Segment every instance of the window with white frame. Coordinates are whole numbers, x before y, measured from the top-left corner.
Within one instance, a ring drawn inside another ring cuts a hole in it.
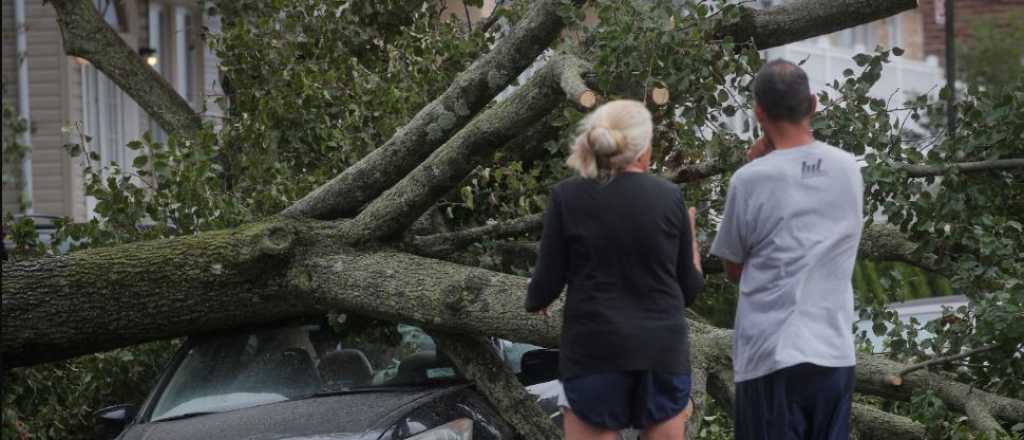
[[[200,56],[198,16],[194,8],[177,3],[153,0],[148,3],[148,12],[147,16],[149,49],[154,50],[154,62],[152,66],[194,107],[198,107],[200,102]],[[166,135],[150,117],[148,126],[157,141],[166,140]]]
[[[98,154],[99,160],[96,166],[102,167],[116,165],[124,169],[131,169],[134,153],[126,147],[128,141],[137,136],[137,109],[132,100],[109,78],[85,60],[80,60],[80,67],[82,131],[89,137],[88,148]],[[94,0],[93,4],[111,27],[128,41],[129,18],[130,14],[125,10],[123,3],[112,0]],[[94,217],[95,199],[87,197],[86,202],[89,218]]]
[[[902,44],[902,29],[900,17],[896,16],[873,22],[864,24],[843,30],[839,32],[838,41],[839,46],[851,49],[855,49],[869,51],[873,51],[878,45],[883,45],[891,48]],[[886,38],[884,41],[880,37],[883,29],[885,30]]]
[[[124,113],[124,93],[110,80],[105,75],[90,64],[85,64],[81,68],[83,120],[83,127],[86,134],[91,138],[90,147],[98,153],[103,166],[115,163],[122,165],[128,164],[125,134],[126,130]]]

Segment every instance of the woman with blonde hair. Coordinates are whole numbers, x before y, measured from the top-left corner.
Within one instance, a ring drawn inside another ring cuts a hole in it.
[[[599,107],[582,121],[567,164],[580,175],[555,185],[545,215],[540,252],[526,301],[526,311],[547,315],[547,309],[568,284],[560,349],[560,376],[562,387],[566,439],[615,439],[619,430],[631,427],[641,430],[643,439],[683,439],[690,398],[690,372],[687,329],[683,308],[693,303],[704,286],[694,231],[694,209],[686,210],[680,187],[649,173],[653,127],[651,115],[641,102],[620,99]]]

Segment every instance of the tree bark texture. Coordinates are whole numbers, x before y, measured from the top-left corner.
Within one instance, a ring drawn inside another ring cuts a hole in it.
[[[997,171],[1009,171],[1024,170],[1024,158],[1013,158],[983,161],[951,163],[943,165],[932,165],[895,163],[890,165],[895,169],[904,171],[911,178],[937,177],[951,172],[970,173],[977,173]],[[708,161],[695,164],[682,165],[664,173],[664,177],[676,183],[689,183],[720,175],[737,169],[744,163],[738,161],[734,163]]]
[[[385,249],[361,250],[330,246],[333,252],[302,250],[281,243],[304,243],[303,238],[293,242],[278,226],[253,226],[238,232],[222,232],[181,239],[148,242],[83,252],[70,256],[3,265],[3,357],[15,367],[151,340],[329,310],[343,310],[418,325],[436,331],[493,336],[550,347],[558,346],[561,324],[561,301],[554,305],[548,318],[527,314],[523,309],[527,279]],[[899,388],[886,384],[886,377],[906,367],[878,356],[860,355],[857,371],[857,392],[903,401],[925,390],[934,390],[955,409],[966,412],[984,428],[991,428],[991,421],[1024,422],[1024,402],[986,393],[925,370],[909,373]],[[695,366],[713,376],[732,367],[729,359],[732,331],[715,328],[691,319],[691,348]]]
[[[126,93],[169,134],[178,134],[188,137],[202,126],[201,118],[181,95],[154,69],[145,62],[99,15],[93,2],[88,0],[50,0],[56,10],[65,52],[69,55],[77,56],[89,61]]]
[[[820,0],[797,0],[787,2],[782,5],[764,9],[758,9],[743,7],[743,18],[735,25],[722,29],[720,36],[730,35],[737,41],[753,41],[759,50],[783,45],[820,35],[824,35],[847,28],[891,16],[917,7],[918,0],[845,0],[824,2]]]
[[[9,367],[31,365],[153,340],[337,310],[419,325],[440,336],[439,342],[506,417],[521,419],[528,438],[552,438],[551,430],[537,419],[534,405],[494,355],[475,362],[483,350],[481,334],[550,347],[559,346],[562,302],[553,305],[549,319],[524,312],[525,278],[406,253],[389,245],[488,156],[509,142],[528,145],[517,137],[535,127],[568,97],[578,104],[589,91],[581,76],[587,64],[569,56],[559,55],[509,98],[484,111],[489,102],[558,37],[565,24],[559,12],[565,0],[539,0],[512,32],[455,79],[450,87],[380,147],[345,172],[287,209],[284,216],[232,230],[83,251],[64,256],[2,265],[2,353]],[[200,127],[200,118],[176,91],[127,46],[96,12],[89,0],[54,0],[67,52],[87,59],[128,93],[169,132],[188,135]],[[915,0],[801,0],[762,10],[744,8],[742,20],[719,34],[767,48],[869,22],[916,6]],[[885,379],[907,367],[878,356],[861,354],[858,359],[857,391],[890,399],[909,400],[912,394],[933,390],[954,409],[966,413],[976,429],[999,433],[999,422],[1024,422],[1024,402],[973,389],[939,374],[921,370],[906,374],[898,387]],[[732,332],[690,319],[697,411],[694,415],[698,423],[705,394],[727,403],[735,399],[730,374]],[[399,245],[433,256],[445,256],[476,239],[491,236],[514,236],[540,227],[539,215],[521,222],[408,239]],[[916,438],[922,427],[901,417],[857,405],[854,424],[862,438]],[[1019,158],[938,167],[904,166],[910,177],[1022,168]],[[863,255],[912,255],[916,245],[896,240],[898,231],[866,232]],[[672,174],[675,182],[704,179],[731,168],[720,164],[696,164]],[[355,219],[336,222],[318,222],[355,214],[365,206]],[[921,265],[938,264],[926,257],[916,257]]]
[[[476,336],[449,334],[436,332],[431,334],[437,342],[441,350],[450,357],[457,368],[476,384],[478,389],[494,406],[505,420],[524,439],[557,440],[562,438],[562,433],[549,417],[540,407],[533,396],[529,394],[519,382],[514,374],[506,368],[486,339]]]
[[[393,237],[405,230],[420,216],[466,177],[477,166],[495,151],[543,118],[566,99],[567,94],[562,85],[582,83],[581,74],[588,68],[583,62],[572,56],[560,55],[551,59],[521,87],[509,97],[482,113],[394,186],[382,194],[357,216],[354,224],[355,234],[369,240]],[[575,99],[576,86],[569,91],[570,99]]]
[[[499,93],[541,54],[559,35],[565,24],[558,12],[561,0],[540,0],[531,5],[528,15],[517,24],[510,35],[503,38],[486,54],[457,76],[445,92],[418,112],[410,122],[396,132],[392,138],[338,176],[303,198],[284,211],[286,216],[332,219],[351,215],[400,180],[411,170],[459,131]]]
[[[24,366],[117,348],[158,339],[305,314],[316,311],[292,299],[277,278],[287,261],[295,240],[294,232],[285,224],[254,224],[237,229],[174,239],[140,242],[114,247],[74,252],[66,256],[45,258],[3,265],[2,302],[2,347],[8,367]]]

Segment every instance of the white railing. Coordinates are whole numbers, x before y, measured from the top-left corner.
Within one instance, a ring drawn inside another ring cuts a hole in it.
[[[827,89],[829,84],[836,80],[842,82],[845,78],[843,74],[844,70],[851,69],[855,72],[862,71],[851,58],[857,54],[870,52],[861,47],[851,49],[818,43],[821,39],[813,39],[767,50],[763,54],[765,59],[783,58],[793,62],[799,62],[806,59],[802,67],[807,73],[812,91],[816,92]],[[872,97],[888,100],[892,97],[891,105],[898,106],[910,98],[923,94],[937,94],[944,81],[944,73],[933,56],[925,62],[909,60],[891,55],[890,62],[883,66],[881,78],[869,92]]]

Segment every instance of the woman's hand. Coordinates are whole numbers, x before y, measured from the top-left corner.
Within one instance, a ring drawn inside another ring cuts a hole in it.
[[[693,262],[694,266],[699,272],[703,273],[702,268],[699,244],[697,240],[696,225],[696,216],[697,212],[696,208],[692,207],[688,209],[688,214],[692,239],[691,241],[693,249]]]
[[[545,317],[550,317],[550,314],[548,310],[548,307],[545,307],[532,313],[533,314]]]

